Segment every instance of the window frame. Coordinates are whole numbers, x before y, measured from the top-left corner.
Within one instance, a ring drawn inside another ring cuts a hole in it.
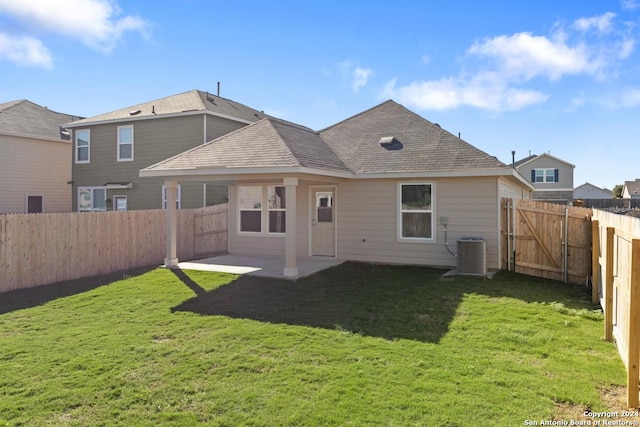
[[[282,237],[286,236],[286,218],[285,220],[285,230],[281,232],[274,232],[270,231],[270,212],[285,212],[286,217],[286,186],[281,183],[244,183],[236,185],[236,202],[237,208],[236,219],[237,225],[235,226],[237,235],[248,236],[257,236]],[[241,208],[240,203],[240,193],[242,187],[255,187],[260,188],[261,197],[260,202],[261,206],[260,209],[255,209]],[[260,231],[242,231],[242,212],[247,211],[260,212]],[[285,192],[285,208],[269,208],[269,188],[283,188]]]
[[[266,230],[268,234],[285,235],[286,233],[286,187],[283,185],[267,185],[267,202],[266,204],[267,226]],[[282,188],[284,192],[284,208],[271,208],[269,204],[269,199],[270,195],[269,190],[273,188],[275,193],[275,188]],[[271,231],[271,212],[283,212],[285,218],[284,231]]]
[[[117,162],[126,162],[134,160],[134,139],[135,141],[134,132],[134,125],[122,125],[117,127],[117,148],[116,146],[117,154]],[[131,142],[121,142],[121,129],[131,129]],[[121,157],[121,149],[120,151],[122,145],[131,145],[131,158],[125,158]]]
[[[124,212],[128,210],[128,199],[127,195],[113,195],[112,198],[112,207],[113,211],[117,211]],[[125,201],[125,209],[118,209],[118,200],[122,200],[123,198]]]
[[[91,132],[89,128],[83,129],[77,129],[74,133],[74,156],[75,164],[89,164],[90,160]],[[86,147],[83,145],[82,147],[78,145],[78,138],[79,140],[78,134],[82,132],[82,133],[86,132],[87,136],[87,142]],[[87,150],[87,160],[79,160],[79,152],[80,148],[86,148]]]
[[[103,186],[79,186],[77,189],[77,212],[105,212],[108,210],[107,205],[107,188]],[[91,192],[91,205],[89,209],[81,209],[80,202],[80,193],[87,190]],[[100,208],[95,208],[95,190],[104,190],[104,209]]]
[[[397,195],[397,205],[396,209],[397,219],[397,242],[426,243],[436,243],[436,229],[435,225],[436,209],[436,187],[435,182],[421,181],[407,181],[405,182],[398,182],[396,191]],[[408,210],[402,208],[402,192],[403,186],[407,186],[410,185],[426,185],[431,187],[431,209],[427,210]],[[403,213],[427,213],[431,214],[430,232],[431,236],[430,238],[420,237],[403,237]]]
[[[177,185],[176,194],[176,209],[181,209],[181,185],[179,184]],[[163,210],[166,210],[167,205],[166,194],[167,194],[166,189],[166,187],[163,183],[162,187],[162,191],[161,196],[162,200],[161,204]]]
[[[533,168],[533,176],[535,177],[534,184],[545,183],[558,183],[560,179],[556,180],[556,172],[557,168]],[[542,180],[540,182],[538,179],[538,172],[540,172]],[[549,172],[551,176],[549,181]]]

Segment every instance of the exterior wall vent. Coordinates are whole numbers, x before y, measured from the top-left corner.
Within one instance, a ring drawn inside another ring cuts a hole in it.
[[[484,239],[479,237],[462,237],[457,242],[457,273],[464,275],[474,275],[483,276],[487,274],[486,257],[486,243]]]

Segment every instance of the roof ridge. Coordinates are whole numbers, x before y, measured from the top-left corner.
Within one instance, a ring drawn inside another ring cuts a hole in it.
[[[388,103],[391,103],[402,106],[391,99],[389,99],[385,101],[368,109],[348,117],[340,121],[322,129],[317,132],[321,133],[329,129],[337,126],[345,122],[365,114],[384,105]]]

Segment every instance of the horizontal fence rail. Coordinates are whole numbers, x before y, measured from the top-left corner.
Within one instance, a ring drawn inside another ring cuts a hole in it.
[[[91,212],[0,215],[0,292],[30,287],[103,274],[162,263],[165,256],[165,210],[141,210],[122,212]],[[228,206],[224,204],[202,208],[177,211],[177,256],[183,259],[193,259],[198,253],[214,253],[227,251],[227,224]]]

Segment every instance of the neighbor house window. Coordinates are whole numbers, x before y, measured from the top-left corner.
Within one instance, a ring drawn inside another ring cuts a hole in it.
[[[267,201],[269,224],[269,233],[285,233],[286,229],[285,227],[286,221],[286,200],[285,187],[279,186],[269,186],[267,189]]]
[[[90,129],[82,129],[80,130],[76,130],[75,135],[75,163],[90,163]]]
[[[401,183],[398,187],[398,204],[399,208],[398,219],[398,234],[400,239],[417,240],[433,240],[433,196],[434,185],[430,183]]]
[[[262,229],[262,186],[240,186],[238,190],[239,200],[239,230],[242,232],[253,232],[260,233]]]
[[[42,213],[44,204],[42,195],[26,195],[26,213]]]
[[[532,182],[539,183],[549,183],[558,182],[559,172],[558,174],[558,169],[546,168],[540,169],[532,169]]]
[[[117,161],[132,161],[134,158],[133,154],[134,130],[133,125],[128,125],[126,126],[118,126],[117,137]]]
[[[127,196],[125,195],[116,195],[114,196],[113,197],[113,210],[116,211],[127,211]]]
[[[176,207],[177,209],[181,209],[181,186],[177,184],[176,197]],[[162,209],[166,209],[167,205],[167,193],[165,185],[162,185]]]
[[[88,212],[93,211],[106,211],[106,188],[102,187],[78,187],[78,211]]]

